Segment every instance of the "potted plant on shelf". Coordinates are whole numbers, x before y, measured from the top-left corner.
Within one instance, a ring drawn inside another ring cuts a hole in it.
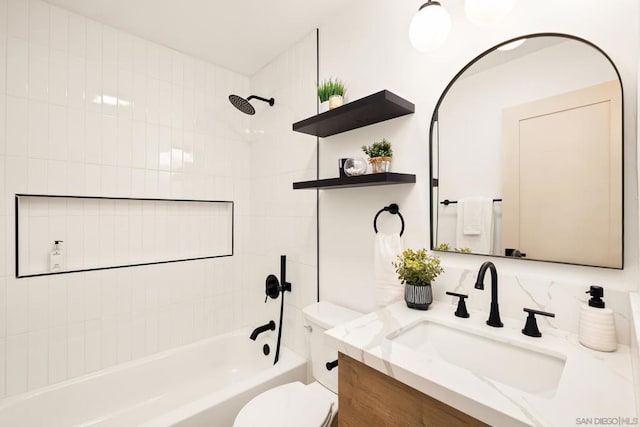
[[[317,87],[317,91],[320,102],[320,113],[324,112],[328,110],[336,108],[344,104],[344,95],[346,91],[344,83],[337,79],[329,79],[324,81]]]
[[[405,288],[404,296],[407,307],[426,311],[433,300],[431,282],[440,274],[444,271],[440,264],[440,258],[429,253],[423,248],[415,251],[412,249],[406,249],[397,258],[397,262],[393,263],[397,274]]]
[[[391,143],[384,138],[383,137],[382,141],[378,141],[369,146],[363,145],[362,148],[363,152],[369,157],[369,163],[371,164],[373,173],[389,172],[393,153]]]

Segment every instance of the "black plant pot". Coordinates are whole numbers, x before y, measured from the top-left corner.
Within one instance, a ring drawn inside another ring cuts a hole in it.
[[[406,283],[404,295],[406,304],[410,308],[422,310],[427,310],[433,300],[431,284],[423,285],[419,286]]]

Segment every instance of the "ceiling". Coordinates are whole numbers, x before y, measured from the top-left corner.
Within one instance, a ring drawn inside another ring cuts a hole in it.
[[[248,76],[253,75],[277,56],[312,31],[322,22],[345,7],[344,0],[324,0],[320,1],[288,0],[266,1],[260,0],[47,0],[47,2],[143,38],[200,58]]]

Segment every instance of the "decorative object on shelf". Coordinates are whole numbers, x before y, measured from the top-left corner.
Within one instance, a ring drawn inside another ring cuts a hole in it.
[[[343,168],[344,174],[349,177],[354,176],[359,176],[365,174],[367,170],[367,162],[363,158],[357,157],[359,158],[347,158],[344,163]]]
[[[451,30],[451,19],[448,13],[438,1],[429,0],[420,7],[418,12],[412,19],[409,30],[409,36],[412,46],[417,50],[424,53],[434,51],[444,44]]]
[[[324,81],[317,87],[317,91],[320,102],[320,113],[342,106],[344,103],[344,95],[346,91],[344,83],[337,79],[329,79]]]
[[[397,257],[398,261],[393,263],[399,278],[405,286],[405,301],[408,307],[421,310],[427,310],[433,300],[431,282],[440,274],[444,271],[440,264],[440,258],[434,255],[428,253],[426,249],[422,248],[415,251],[412,249],[406,249],[402,254]]]
[[[362,145],[363,152],[369,156],[369,162],[372,166],[372,173],[389,172],[393,153],[390,142],[383,138],[382,141],[375,142],[369,146]]]

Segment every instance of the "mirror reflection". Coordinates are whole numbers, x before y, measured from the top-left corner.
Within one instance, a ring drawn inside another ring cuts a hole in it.
[[[622,89],[615,67],[600,50],[581,40],[563,36],[533,35],[493,49],[465,69],[444,93],[434,115],[431,138],[432,160],[432,249],[614,268],[622,268]]]

